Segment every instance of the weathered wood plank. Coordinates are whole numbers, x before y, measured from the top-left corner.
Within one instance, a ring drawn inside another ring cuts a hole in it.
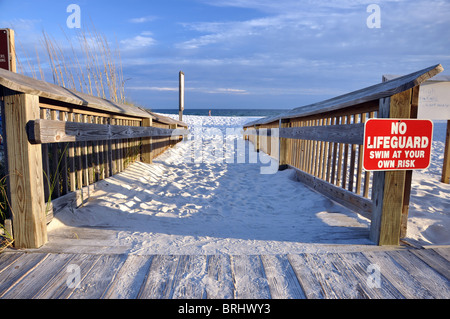
[[[202,282],[202,278],[205,277],[207,270],[206,256],[202,255],[184,255],[180,257],[176,273],[174,274],[173,285],[173,299],[204,299],[206,296],[205,284]]]
[[[354,124],[326,125],[305,126],[299,127],[285,127],[268,129],[264,128],[256,129],[250,129],[246,130],[246,135],[256,135],[265,137],[278,136],[281,138],[309,140],[331,142],[353,144],[357,144],[362,145],[364,141],[364,123],[358,123]]]
[[[30,272],[40,263],[46,258],[48,257],[48,254],[23,254],[18,258],[8,265],[5,268],[0,274],[0,298],[2,298],[9,290],[13,289],[16,284],[20,282],[22,278],[26,276]]]
[[[84,254],[75,254],[68,265],[66,267],[60,268],[55,270],[54,275],[40,290],[33,298],[38,299],[66,299],[76,290],[80,288],[79,283],[75,282],[79,279],[82,280],[84,277],[100,258],[100,255]]]
[[[322,288],[319,283],[316,279],[312,271],[312,270],[306,262],[303,255],[295,255],[289,254],[287,257],[295,273],[305,295],[309,299],[324,299],[325,295]]]
[[[11,264],[17,259],[23,255],[23,253],[6,253],[4,252],[0,254],[0,279],[1,277],[2,272],[6,271],[9,265]]]
[[[410,251],[388,251],[387,254],[389,255],[398,263],[425,288],[436,298],[441,299],[446,299],[450,298],[450,282],[419,258]]]
[[[208,267],[207,265],[206,287],[206,298],[211,299],[230,299],[234,297],[234,287],[232,275],[231,266],[230,256],[226,255],[212,255],[208,257],[207,261]]]
[[[102,297],[106,299],[135,299],[138,295],[141,288],[145,280],[152,262],[153,256],[129,255],[117,274],[117,275],[108,289]]]
[[[286,256],[270,255],[262,255],[261,259],[264,266],[265,273],[267,278],[272,299],[305,299],[306,297],[292,267],[289,262]]]
[[[362,145],[364,141],[364,123],[359,123],[355,124],[326,125],[318,126],[311,126],[297,127],[281,128],[279,132],[279,136],[285,138],[309,140],[354,144]]]
[[[447,260],[450,261],[450,247],[445,248],[443,247],[440,247],[434,248],[435,251]]]
[[[380,274],[390,282],[399,292],[402,295],[407,299],[430,299],[434,297],[428,290],[423,287],[423,285],[406,270],[402,267],[385,251],[379,251],[377,252],[363,252],[363,253],[371,263],[378,266],[380,270]]]
[[[32,143],[39,144],[63,142],[81,142],[107,140],[118,140],[128,138],[134,138],[162,136],[175,136],[186,135],[190,132],[185,129],[169,129],[154,127],[126,126],[105,124],[100,124],[77,122],[65,122],[54,120],[48,120],[39,119],[32,121],[28,121],[27,126],[28,140]]]
[[[355,282],[358,295],[363,298],[378,299],[403,299],[403,296],[399,292],[381,272],[378,274],[375,273],[376,269],[372,263],[360,252],[355,253],[348,253],[336,254],[335,260],[333,261],[334,265],[346,274],[348,280]]]
[[[322,253],[291,255],[235,256],[222,255],[212,256],[195,255],[191,256],[148,256],[107,254],[109,255],[81,254],[5,253],[0,256],[0,264],[4,266],[0,270],[0,298],[147,298],[218,298],[222,299],[237,298],[285,298],[411,298],[416,299],[435,298],[448,299],[450,295],[450,286],[448,278],[448,261],[433,250],[401,250],[356,252],[352,253]],[[68,285],[75,283],[73,269],[78,269],[80,283],[74,287]],[[375,266],[378,272],[374,273],[371,266]],[[379,275],[379,286],[376,281]],[[443,247],[437,249],[447,251]]]
[[[69,297],[71,299],[97,299],[102,298],[105,293],[107,292],[109,287],[113,281],[119,270],[125,261],[126,255],[119,254],[117,255],[101,255],[94,265],[86,274],[81,281],[78,288],[73,290]]]
[[[234,282],[235,290],[235,299],[269,299],[271,298],[269,286],[264,271],[260,256],[256,255],[233,255],[231,258],[231,262]]]
[[[361,298],[361,290],[358,290],[357,284],[354,280],[349,280],[343,270],[336,267],[335,262],[336,257],[332,254],[306,254],[294,255],[290,255],[290,261],[296,271],[297,276],[308,298],[324,298],[328,299],[357,298]]]
[[[173,283],[174,277],[179,261],[179,256],[175,255],[158,255],[153,258],[151,266],[148,273],[146,281],[142,287],[137,297],[140,299],[171,299],[173,295]]]
[[[424,250],[411,250],[412,253],[417,256],[428,265],[448,280],[450,280],[450,262],[435,251],[431,249]]]
[[[5,299],[31,299],[38,293],[45,284],[53,278],[59,269],[65,269],[75,255],[61,254],[49,254],[41,263],[25,276],[10,290],[1,297]]]

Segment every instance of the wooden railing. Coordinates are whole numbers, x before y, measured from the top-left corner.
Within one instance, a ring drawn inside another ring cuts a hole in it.
[[[42,246],[47,240],[46,225],[49,218],[58,208],[86,197],[85,192],[92,185],[101,180],[121,172],[137,160],[148,163],[170,146],[181,140],[182,136],[188,133],[186,124],[134,106],[119,104],[70,90],[25,76],[0,69],[0,99],[3,103],[4,137],[8,169],[8,188],[15,247],[22,248],[36,248]]]
[[[346,206],[371,220],[370,238],[379,245],[398,245],[401,237],[406,236],[406,231],[412,171],[385,171],[370,172],[362,169],[362,150],[365,121],[370,118],[416,118],[417,114],[419,85],[443,70],[442,65],[436,65],[387,82],[382,83],[328,100],[294,109],[276,116],[264,118],[244,125],[244,136],[252,142],[257,150],[261,150],[279,160],[280,168],[286,167],[295,168],[299,180],[321,193]]]

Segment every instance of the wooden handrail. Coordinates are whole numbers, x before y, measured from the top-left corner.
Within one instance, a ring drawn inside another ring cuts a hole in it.
[[[292,127],[286,128],[272,128],[272,130],[278,130],[278,133],[276,137],[284,138],[308,140],[352,144],[363,144],[364,123],[357,123],[355,124],[332,125],[318,126]],[[245,135],[260,135],[260,129],[252,129],[245,130]],[[264,134],[268,137],[272,137],[273,135],[270,129],[268,129]]]
[[[0,85],[11,90],[21,93],[39,96],[39,98],[44,100],[43,103],[48,104],[52,103],[61,104],[67,103],[70,107],[79,106],[84,108],[88,108],[93,111],[97,111],[124,115],[141,118],[151,118],[156,121],[167,124],[177,124],[180,126],[187,126],[186,124],[176,120],[156,114],[148,110],[136,106],[113,102],[108,100],[72,90],[50,83],[25,76],[21,74],[14,73],[0,68]]]
[[[89,123],[39,119],[27,122],[27,131],[29,143],[38,144],[69,142],[104,141],[133,138],[152,137],[166,137],[187,135],[190,131],[183,129],[169,129],[154,127],[130,126],[103,124],[97,124]]]
[[[303,117],[315,114],[330,112],[345,108],[354,106],[373,101],[377,101],[380,99],[388,97],[412,88],[420,84],[444,70],[440,63],[413,73],[384,82],[349,93],[330,99],[316,103],[296,108],[280,114],[276,116],[267,117],[254,121],[248,123],[243,126],[246,127],[270,123],[279,120]]]
[[[262,150],[278,159],[280,169],[287,167],[295,169],[297,178],[308,186],[366,217],[371,218],[370,239],[380,245],[397,245],[401,237],[405,236],[411,185],[412,171],[378,171],[373,173],[362,170],[362,162],[364,127],[366,120],[373,117],[384,118],[415,118],[417,113],[419,88],[420,84],[442,71],[443,67],[439,64],[416,72],[337,97],[291,110],[275,116],[262,118],[244,125],[244,136],[254,143],[256,151]],[[373,190],[369,199],[369,188]],[[360,196],[362,185],[364,192]]]

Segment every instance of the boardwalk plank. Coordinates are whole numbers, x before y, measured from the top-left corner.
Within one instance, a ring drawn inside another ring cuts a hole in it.
[[[293,298],[435,298],[450,299],[449,262],[445,257],[448,250],[440,247],[427,250],[400,250],[335,253],[325,253],[290,255],[241,255],[237,256],[221,255],[151,256],[110,254],[106,255],[84,254],[22,253],[12,253],[0,254],[0,298],[113,298],[118,299],[151,298],[155,299],[190,298],[251,299],[280,298],[284,299]],[[378,266],[380,271],[380,287],[372,286],[368,280],[370,272],[368,267],[372,265]],[[75,289],[69,286],[71,277],[70,266],[78,266],[80,283]]]
[[[174,277],[179,261],[179,256],[173,255],[156,255],[152,260],[152,261],[147,278],[137,298],[148,299],[171,299],[173,294],[173,283]]]
[[[186,255],[180,257],[178,268],[174,276],[173,289],[173,299],[201,299],[206,297],[206,292],[204,283],[202,279],[206,276],[207,270],[206,256],[202,255]]]
[[[343,269],[337,268],[335,263],[336,255],[332,254],[305,254],[295,255],[297,262],[296,267],[300,266],[301,270],[299,271],[300,279],[302,282],[308,282],[309,289],[313,291],[312,297],[315,298],[338,299],[347,298],[361,298],[360,291],[354,281],[348,279]]]
[[[31,271],[41,262],[49,255],[46,254],[24,254],[17,258],[10,264],[1,272],[0,277],[0,298],[10,290],[14,288],[15,284],[17,283],[25,276]]]
[[[316,279],[311,269],[310,269],[302,255],[287,255],[288,259],[304,292],[306,298],[311,299],[323,299],[325,296],[322,288],[319,283]]]
[[[373,264],[360,252],[352,253],[339,254],[335,260],[334,263],[337,267],[345,272],[348,279],[355,282],[361,298],[380,299],[400,299],[404,297],[399,292],[381,273],[378,282],[371,279],[378,279],[377,277],[373,277],[374,273],[372,267]]]
[[[153,256],[129,255],[117,275],[113,282],[102,298],[109,299],[136,299],[148,273],[152,260]]]
[[[379,251],[377,252],[363,252],[364,255],[375,265],[379,266],[381,275],[389,281],[405,298],[410,299],[420,298],[421,299],[429,299],[433,298],[429,291],[422,286],[420,282],[415,279],[409,272],[402,267],[389,255],[384,251]]]
[[[412,250],[411,252],[418,257],[428,265],[448,280],[450,280],[450,262],[435,251],[430,249],[431,250],[425,249],[427,250]]]
[[[447,280],[410,251],[407,250],[403,251],[392,251],[386,252],[394,259],[417,280],[421,283],[421,285],[425,288],[436,298],[442,299],[446,299],[450,298],[450,285],[448,280]]]
[[[434,251],[436,251],[436,252],[447,260],[450,261],[450,248],[446,247],[441,247],[443,248],[435,248]]]
[[[46,283],[54,277],[57,270],[65,268],[74,256],[75,255],[57,254],[49,254],[42,262],[24,277],[15,285],[14,289],[12,289],[2,297],[6,299],[11,298],[30,299],[34,297]]]
[[[286,256],[272,255],[262,255],[261,258],[269,285],[271,295],[273,299],[305,299],[306,297],[293,269]]]
[[[1,273],[7,269],[10,264],[11,264],[17,259],[23,255],[23,253],[1,253],[0,256],[0,279],[1,277]]]
[[[233,255],[231,258],[232,269],[235,288],[235,299],[269,299],[271,298],[269,286],[266,278],[260,256],[256,255]]]
[[[68,285],[72,283],[71,279],[74,274],[72,266],[79,267],[80,281],[85,274],[89,271],[100,257],[100,255],[82,254],[75,254],[66,267],[60,268],[54,270],[54,275],[39,291],[33,298],[38,299],[64,299],[69,297],[73,290],[78,289],[78,285],[72,288]]]
[[[229,299],[233,298],[234,294],[234,289],[233,278],[231,269],[231,265],[230,256],[226,255],[212,255],[208,256],[207,265],[207,276],[205,280],[206,284],[206,297],[209,299]]]
[[[71,299],[100,299],[108,289],[125,260],[127,255],[120,255],[101,255],[93,266],[82,279],[78,288],[73,290],[71,295],[68,297]]]

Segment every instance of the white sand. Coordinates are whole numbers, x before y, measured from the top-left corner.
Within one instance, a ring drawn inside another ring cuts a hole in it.
[[[50,235],[71,226],[99,229],[112,229],[114,236],[111,240],[110,246],[126,247],[128,253],[135,254],[276,254],[297,253],[332,244],[374,245],[368,239],[369,221],[291,179],[293,171],[287,170],[271,174],[260,174],[262,168],[274,164],[264,158],[256,163],[248,162],[258,157],[251,144],[245,141],[245,163],[238,163],[234,153],[224,151],[220,139],[242,143],[242,137],[237,131],[230,135],[230,128],[238,128],[253,118],[184,116],[183,120],[190,125],[197,138],[181,142],[154,160],[153,164],[136,163],[124,172],[99,183],[97,188],[88,204],[74,211],[68,209],[58,214],[49,226]],[[414,173],[407,237],[421,244],[450,244],[450,186],[439,182],[445,133],[445,125],[439,122],[435,127],[433,163],[428,170]],[[196,155],[196,160],[189,160],[193,151]]]

